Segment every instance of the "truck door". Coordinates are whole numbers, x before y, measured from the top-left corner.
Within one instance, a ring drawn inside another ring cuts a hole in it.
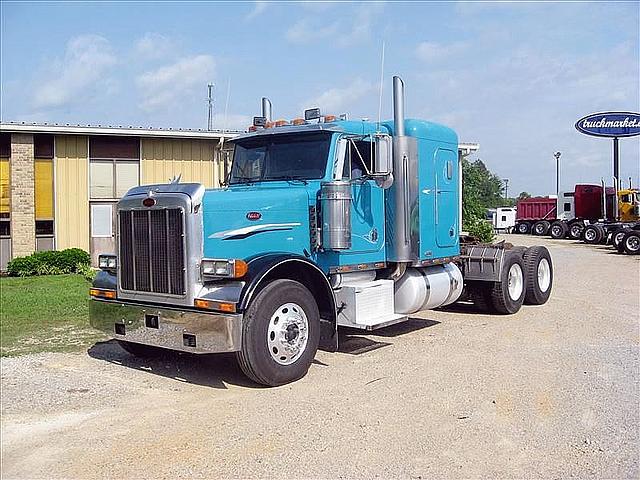
[[[373,169],[374,143],[368,138],[364,140],[349,141],[344,156],[344,163],[340,166],[341,178],[352,182],[352,205],[351,210],[352,246],[346,254],[368,253],[381,251],[384,247],[384,193],[374,180],[367,179],[366,172]]]
[[[435,212],[436,242],[439,247],[450,247],[456,245],[458,238],[458,182],[456,173],[457,153],[451,150],[441,149],[437,149],[434,161],[435,183]]]

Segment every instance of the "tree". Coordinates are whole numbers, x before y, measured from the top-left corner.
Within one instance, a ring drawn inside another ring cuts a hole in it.
[[[463,158],[462,163],[463,187],[462,195],[463,211],[463,229],[483,241],[490,241],[494,238],[492,226],[486,221],[486,209],[499,204],[501,197],[502,183],[498,177],[490,172],[481,160],[470,162]]]
[[[531,194],[525,191],[521,192],[520,192],[517,198],[517,200],[522,200],[526,199],[531,198]]]

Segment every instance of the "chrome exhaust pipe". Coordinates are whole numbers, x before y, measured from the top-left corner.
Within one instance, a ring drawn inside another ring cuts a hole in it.
[[[404,119],[404,81],[398,76],[393,76],[393,98],[394,120],[395,135],[400,137],[405,136]]]
[[[272,105],[270,100],[266,97],[262,97],[262,117],[264,117],[268,123],[272,121]]]

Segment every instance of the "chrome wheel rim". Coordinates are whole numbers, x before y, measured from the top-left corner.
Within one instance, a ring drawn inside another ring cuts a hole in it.
[[[561,228],[557,226],[553,226],[555,227],[552,227],[552,232],[554,236],[560,236],[561,232]]]
[[[541,291],[542,292],[546,292],[550,286],[551,280],[551,271],[549,263],[546,258],[542,258],[538,265],[537,271],[538,285]]]
[[[585,232],[584,237],[585,235],[585,239],[591,241],[595,239],[596,235],[596,233],[594,229],[587,229]]]
[[[617,245],[621,243],[625,234],[625,232],[619,232],[621,233],[617,233],[614,237],[614,239],[613,241],[615,245]]]
[[[579,237],[582,230],[582,226],[581,228],[579,225],[575,225],[571,227],[571,234],[574,238],[578,238]]]
[[[640,250],[640,237],[633,235],[629,237],[628,237],[626,241],[626,245],[628,249],[629,250],[635,252],[639,250]]]
[[[285,303],[276,309],[271,317],[267,333],[267,338],[268,348],[272,358],[279,364],[284,365],[290,365],[300,358],[306,347],[308,339],[308,334],[309,326],[307,317],[303,309],[297,303]]]
[[[524,285],[523,274],[522,269],[520,265],[516,263],[511,266],[509,270],[508,277],[508,289],[509,295],[512,300],[518,300],[522,294]]]
[[[527,226],[525,224],[521,224],[520,226],[519,224],[518,230],[522,233],[526,233],[527,229]]]

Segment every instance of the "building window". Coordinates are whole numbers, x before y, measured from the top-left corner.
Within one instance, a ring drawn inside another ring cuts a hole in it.
[[[53,235],[54,206],[53,177],[53,161],[49,159],[37,159],[35,161],[35,207],[36,229],[36,235]]]
[[[127,161],[112,159],[110,160],[91,160],[90,167],[90,195],[92,199],[116,199],[121,197],[132,187],[139,185],[139,161]]]
[[[10,163],[8,158],[0,158],[0,236],[10,236],[10,177],[9,179],[10,171]]]

